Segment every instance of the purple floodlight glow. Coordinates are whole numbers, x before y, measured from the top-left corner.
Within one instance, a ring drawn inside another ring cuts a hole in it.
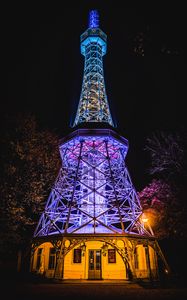
[[[60,146],[60,150],[62,161],[62,166],[54,187],[50,195],[44,212],[36,229],[35,236],[39,236],[61,233],[133,233],[138,234],[146,231],[138,221],[142,212],[138,197],[131,181],[125,162],[125,157],[128,149],[127,144],[125,144],[110,134],[100,136],[98,131],[98,135],[90,136],[78,134]]]

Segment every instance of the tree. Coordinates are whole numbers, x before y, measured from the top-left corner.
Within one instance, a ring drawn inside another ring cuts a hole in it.
[[[186,178],[185,167],[186,166],[185,153],[186,138],[185,134],[160,132],[156,132],[147,138],[147,143],[144,149],[150,152],[151,161],[149,171],[150,175],[154,177],[149,185],[142,190],[139,194],[140,199],[143,209],[149,214],[151,209],[153,217],[150,218],[155,220],[152,225],[156,235],[161,238],[170,237],[180,239],[187,239],[187,209],[185,185],[184,183]]]
[[[156,132],[151,135],[153,136],[148,137],[146,141],[147,143],[144,150],[148,150],[151,158],[151,165],[149,171],[151,175],[159,174],[160,175],[164,175],[168,177],[172,177],[176,175],[176,174],[180,174],[183,168],[184,156],[184,147],[182,138],[179,133],[167,133],[162,131],[160,132]]]
[[[183,207],[180,206],[181,202],[177,198],[174,191],[172,189],[171,185],[165,181],[161,179],[153,179],[152,182],[139,193],[138,194],[142,205],[143,211],[148,218],[151,226],[155,235],[161,239],[170,237],[180,239],[187,238],[186,229],[187,231],[187,223],[184,218],[185,218],[186,212]]]
[[[1,216],[0,227],[0,247],[1,255],[8,255],[13,254],[21,247],[28,243],[32,236],[35,227],[40,215],[43,210],[52,185],[54,182],[60,167],[60,161],[58,149],[58,137],[54,132],[47,130],[42,130],[37,123],[36,118],[32,115],[28,115],[18,114],[20,115],[6,117],[4,125],[4,129],[1,133],[1,176],[2,180],[0,186],[1,199],[0,212]]]

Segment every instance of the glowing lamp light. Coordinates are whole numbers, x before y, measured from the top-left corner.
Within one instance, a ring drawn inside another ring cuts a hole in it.
[[[148,218],[143,212],[141,219],[143,223],[147,223],[149,219]]]
[[[150,225],[153,223],[153,219],[151,213],[150,215],[150,210],[148,213],[146,210],[146,214],[144,213],[143,212],[140,219],[142,223],[144,228],[146,227],[147,229],[148,227],[152,235],[154,235],[153,231]]]
[[[142,220],[145,224],[146,223],[148,222],[148,218],[143,217]]]

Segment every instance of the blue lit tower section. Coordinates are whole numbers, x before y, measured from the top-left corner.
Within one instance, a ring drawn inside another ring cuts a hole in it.
[[[82,89],[76,117],[73,125],[74,127],[79,124],[85,122],[105,122],[113,126],[114,126],[109,107],[107,99],[104,80],[103,61],[103,57],[106,53],[107,45],[107,37],[105,33],[99,28],[99,20],[98,11],[94,10],[90,11],[89,18],[89,28],[82,34],[80,39],[81,43],[81,53],[85,58],[84,71]]]
[[[89,27],[81,36],[81,52],[85,57],[85,62],[84,75],[81,95],[74,125],[79,127],[68,136],[62,139],[60,145],[60,151],[62,162],[62,166],[46,205],[45,210],[40,219],[35,232],[35,237],[60,234],[64,235],[69,234],[110,234],[131,234],[151,236],[152,230],[144,227],[141,220],[142,209],[135,189],[132,183],[125,161],[126,156],[128,149],[128,141],[111,128],[113,124],[106,95],[104,82],[102,57],[106,52],[106,35],[98,28],[98,15],[96,11],[90,12]],[[88,123],[91,122],[95,124],[95,128],[84,128],[80,126],[83,123]],[[97,123],[106,125],[98,128]]]

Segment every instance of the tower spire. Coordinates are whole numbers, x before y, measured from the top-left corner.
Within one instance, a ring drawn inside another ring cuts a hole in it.
[[[97,10],[90,10],[89,15],[89,19],[88,28],[98,28],[99,26],[99,15]]]
[[[88,27],[91,28],[98,28],[99,26],[99,15],[97,10],[91,10],[89,13],[89,23]]]
[[[106,93],[104,78],[103,63],[102,57],[106,54],[107,42],[107,37],[105,33],[99,28],[99,15],[97,10],[90,10],[89,15],[88,29],[80,36],[81,48],[81,53],[85,58],[84,71],[82,87],[79,103],[76,115],[73,126],[74,127],[81,123],[96,122],[107,123],[114,127],[114,125],[110,111]]]

